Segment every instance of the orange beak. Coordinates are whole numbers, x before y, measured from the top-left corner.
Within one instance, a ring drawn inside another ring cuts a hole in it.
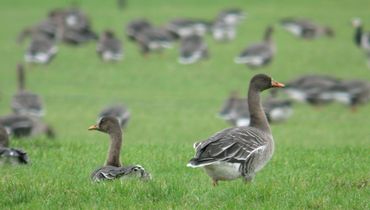
[[[98,126],[97,125],[93,125],[89,127],[88,130],[98,130]]]
[[[272,84],[272,87],[282,88],[286,86],[282,83],[272,80],[271,84],[272,82],[271,86]]]

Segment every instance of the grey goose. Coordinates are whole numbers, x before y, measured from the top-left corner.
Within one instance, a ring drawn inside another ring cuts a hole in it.
[[[330,27],[324,26],[319,25],[309,20],[296,18],[286,18],[281,21],[281,25],[284,26],[282,27],[294,35],[305,39],[314,39],[323,36],[333,37],[334,35],[334,31]]]
[[[273,87],[284,87],[284,85],[271,79],[268,75],[258,74],[253,77],[250,82],[248,94],[248,99],[249,111],[251,115],[251,121],[250,126],[236,127],[228,128],[218,132],[206,140],[195,143],[194,146],[196,152],[195,157],[190,160],[187,166],[194,168],[202,167],[212,179],[215,186],[219,180],[233,180],[241,177],[247,182],[252,181],[256,173],[264,167],[272,157],[274,150],[274,142],[268,121],[264,113],[260,98],[260,92]]]
[[[244,49],[234,60],[235,63],[240,64],[245,64],[250,67],[252,68],[256,68],[264,66],[270,63],[272,60],[274,56],[276,50],[275,45],[272,39],[273,28],[271,26],[266,28],[263,42],[253,44]]]
[[[153,27],[151,23],[145,19],[136,19],[131,21],[130,21],[126,27],[126,34],[130,41],[135,41],[137,36],[145,30]]]
[[[30,161],[26,152],[20,149],[13,148],[9,148],[9,137],[7,132],[5,128],[1,126],[0,127],[0,165],[7,164],[26,164]]]
[[[11,107],[14,113],[40,117],[44,116],[45,112],[42,99],[40,96],[25,89],[25,72],[24,68],[22,64],[18,64],[17,67],[18,86],[18,90],[16,94],[12,97]]]
[[[283,91],[292,99],[299,102],[304,102],[313,105],[323,105],[329,103],[333,101],[333,97],[331,89],[337,84],[339,83],[339,80],[333,77],[325,75],[304,75],[286,83],[286,87]]]
[[[96,50],[100,58],[104,61],[118,61],[122,59],[123,57],[123,51],[121,42],[115,35],[112,31],[108,30],[104,31],[98,42]]]
[[[122,143],[122,132],[118,120],[114,117],[107,116],[100,119],[97,124],[89,127],[88,130],[96,130],[105,133],[109,134],[110,138],[110,145],[107,160],[104,166],[99,168],[91,173],[91,179],[96,182],[107,180],[120,179],[130,177],[134,177],[138,178],[142,180],[146,180],[151,179],[150,173],[146,172],[142,166],[138,165],[122,166],[120,159],[120,154]]]
[[[211,22],[203,20],[187,18],[179,18],[169,22],[166,27],[167,30],[171,33],[172,37],[177,38],[181,38],[193,35],[202,36],[203,36],[210,30],[211,26]]]
[[[100,112],[99,117],[99,118],[106,117],[106,116],[115,117],[118,121],[122,129],[126,127],[129,120],[130,120],[131,114],[127,108],[126,106],[118,104],[115,105],[111,105],[106,107]]]
[[[221,11],[213,23],[212,28],[211,27],[212,31],[213,38],[217,41],[229,41],[234,39],[236,35],[236,27],[245,17],[245,15],[242,10],[234,8],[232,9],[226,9]]]
[[[185,37],[181,39],[180,50],[180,55],[177,61],[181,64],[191,64],[199,61],[203,59],[207,59],[209,57],[208,48],[207,44],[205,42],[201,36],[195,35],[191,35]]]
[[[47,135],[45,136],[49,138],[53,138],[55,137],[55,133],[52,127],[39,119],[40,118],[24,115],[10,114],[12,115],[1,116],[0,119],[0,126],[2,126],[8,130],[10,135],[14,136],[15,138],[32,137],[42,135]]]
[[[55,40],[50,38],[46,35],[43,33],[37,33],[32,35],[30,44],[29,45],[25,53],[24,57],[25,61],[31,63],[46,64],[50,62],[55,56],[58,51],[58,47],[56,45]]]
[[[151,27],[145,29],[136,35],[135,40],[138,45],[139,45],[141,52],[144,56],[151,52],[161,52],[165,49],[171,48],[172,46],[172,38],[170,34],[165,29],[158,27]]]

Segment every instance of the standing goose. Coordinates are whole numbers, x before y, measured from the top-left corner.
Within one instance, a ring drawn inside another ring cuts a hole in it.
[[[106,116],[115,117],[118,121],[122,129],[126,127],[129,120],[130,120],[131,114],[127,108],[126,106],[120,105],[113,105],[105,108],[101,111],[99,115],[99,119]]]
[[[151,175],[147,172],[145,170],[142,166],[138,165],[125,166],[121,166],[120,158],[120,154],[122,142],[122,132],[119,123],[117,119],[113,117],[108,116],[100,119],[97,124],[89,127],[88,130],[97,130],[101,132],[109,134],[111,139],[107,160],[104,166],[94,171],[91,175],[92,180],[97,182],[105,180],[109,180],[128,177],[132,176],[145,180],[150,179]]]
[[[354,40],[355,44],[362,49],[367,57],[368,61],[368,67],[370,67],[370,32],[365,32],[364,33],[361,19],[357,18],[356,18],[352,20],[352,24],[355,29]]]
[[[209,55],[208,51],[208,47],[201,36],[194,35],[183,38],[181,41],[180,52],[180,56],[178,60],[179,64],[191,64],[201,60],[202,59],[207,59]]]
[[[194,168],[203,167],[208,175],[212,178],[214,187],[217,185],[219,180],[231,180],[243,177],[246,182],[251,181],[257,172],[263,168],[272,157],[274,150],[274,143],[269,124],[263,110],[260,98],[260,92],[273,87],[284,87],[284,84],[275,81],[269,76],[262,74],[258,74],[251,79],[248,94],[248,100],[249,110],[251,117],[251,122],[249,127],[234,127],[225,129],[217,133],[206,140],[194,144],[196,153],[194,158],[189,161],[188,166]]]
[[[245,64],[252,68],[255,68],[264,66],[271,62],[274,56],[276,50],[272,38],[273,29],[270,25],[265,31],[264,37],[264,41],[260,43],[250,45],[246,49],[241,52],[239,56],[234,59],[234,62],[238,64]]]
[[[42,98],[38,95],[34,93],[25,90],[25,73],[24,68],[22,64],[18,64],[17,66],[18,88],[18,92],[13,96],[11,106],[14,113],[27,115],[39,117],[44,116],[45,112],[43,105]]]
[[[323,36],[333,37],[334,35],[334,31],[329,27],[325,26],[321,26],[310,21],[309,20],[301,19],[286,18],[281,21],[282,26],[288,31],[294,35],[305,39],[314,39]]]
[[[97,52],[101,59],[105,61],[118,61],[122,59],[123,55],[122,46],[120,40],[117,39],[112,31],[106,30],[103,34],[100,39],[97,45]]]
[[[20,149],[8,148],[9,144],[9,137],[7,132],[5,128],[1,126],[0,127],[0,165],[5,164],[3,163],[18,164],[27,164],[29,160],[28,159],[27,153]]]

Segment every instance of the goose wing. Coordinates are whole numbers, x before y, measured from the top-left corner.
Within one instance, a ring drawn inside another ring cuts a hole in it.
[[[146,179],[150,179],[151,175],[145,171],[145,170],[142,166],[138,165],[133,165],[129,166],[122,167],[108,166],[104,166],[94,171],[91,175],[91,179],[98,182],[104,180],[111,180],[123,177],[124,176],[135,176],[135,175],[139,178]]]
[[[238,127],[234,128],[229,128],[222,131],[209,138],[208,140],[201,142],[195,145],[196,153],[195,157],[190,160],[188,166],[193,167],[199,167],[222,161],[233,163],[244,163],[250,156],[256,152],[258,153],[264,150],[266,146],[267,136],[256,129],[251,127]]]

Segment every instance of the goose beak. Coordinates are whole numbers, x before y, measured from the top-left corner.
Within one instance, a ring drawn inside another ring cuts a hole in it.
[[[282,88],[286,86],[282,83],[272,80],[272,81],[271,83],[272,87]]]
[[[98,126],[97,125],[93,125],[89,127],[88,130],[98,130]]]

